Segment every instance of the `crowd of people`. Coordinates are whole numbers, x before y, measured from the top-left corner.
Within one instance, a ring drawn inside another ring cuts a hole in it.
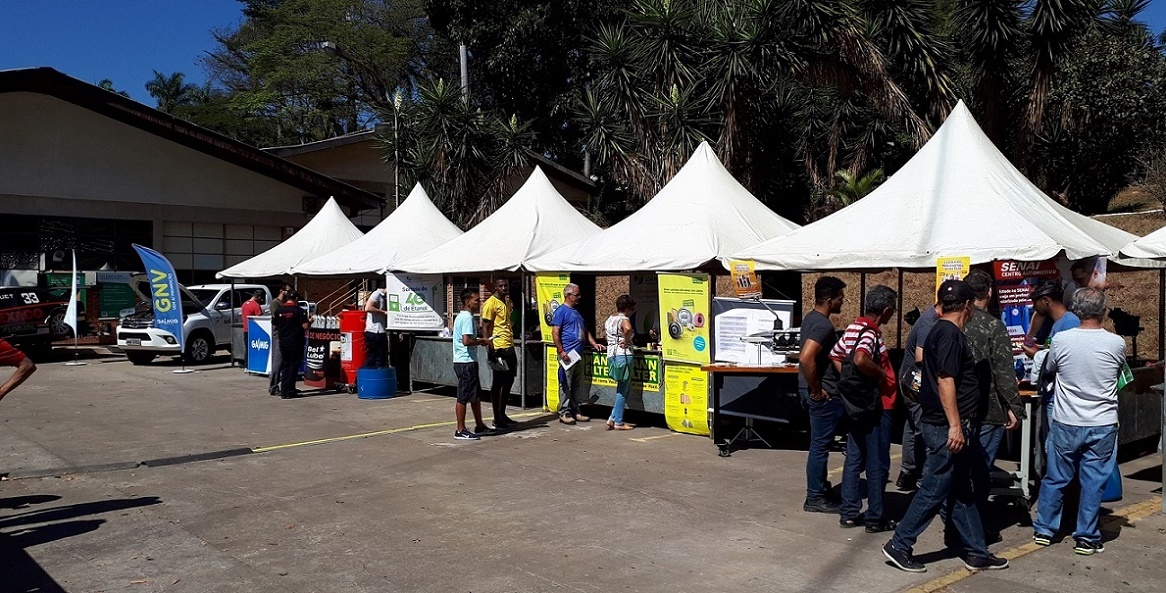
[[[999,317],[987,311],[993,292],[992,275],[975,269],[962,280],[947,280],[938,289],[936,303],[923,311],[906,340],[903,360],[896,373],[880,329],[895,313],[896,292],[887,286],[874,286],[864,295],[862,313],[839,336],[830,317],[841,312],[846,286],[840,279],[824,275],[815,282],[813,309],[802,316],[799,391],[810,418],[810,444],[807,458],[805,512],[838,514],[842,528],[863,527],[868,533],[894,532],[881,551],[894,567],[914,573],[927,570],[913,555],[914,544],[937,515],[943,520],[945,545],[957,551],[969,570],[1004,569],[1009,562],[990,553],[988,546],[1001,540],[1000,529],[988,507],[990,477],[1004,433],[1019,426],[1024,417],[1010,335]],[[1038,390],[1048,429],[1041,438],[1049,465],[1041,483],[1033,539],[1037,545],[1051,545],[1060,527],[1064,491],[1076,476],[1081,488],[1073,551],[1087,556],[1104,550],[1097,524],[1103,489],[1116,464],[1117,397],[1125,361],[1125,340],[1101,328],[1107,307],[1106,294],[1098,288],[1076,289],[1067,308],[1062,284],[1041,281],[1029,293],[1040,322],[1047,319],[1051,326],[1043,343],[1027,339],[1025,350],[1039,370]],[[895,488],[914,495],[899,522],[887,517],[882,497],[889,479],[893,412],[899,404],[905,407],[901,468]],[[826,479],[828,455],[840,431],[848,438],[839,497]],[[865,511],[860,480],[866,474]]]

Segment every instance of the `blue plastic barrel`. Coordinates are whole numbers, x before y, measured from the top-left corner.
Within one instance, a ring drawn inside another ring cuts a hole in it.
[[[362,368],[357,371],[357,383],[358,399],[386,399],[394,396],[397,389],[396,373],[394,368]]]

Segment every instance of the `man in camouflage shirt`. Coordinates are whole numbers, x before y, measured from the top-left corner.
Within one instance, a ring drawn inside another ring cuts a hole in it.
[[[986,509],[990,485],[990,476],[1004,432],[1019,427],[1019,419],[1025,418],[1025,410],[1019,396],[1011,340],[1007,329],[1001,320],[986,310],[992,296],[993,278],[984,270],[974,270],[963,279],[976,293],[973,316],[965,326],[964,331],[975,361],[975,369],[984,399],[985,416],[981,424],[979,438],[984,457],[984,464],[973,474],[975,494],[982,521],[993,515]],[[985,525],[984,530],[988,542],[998,541],[998,530]]]

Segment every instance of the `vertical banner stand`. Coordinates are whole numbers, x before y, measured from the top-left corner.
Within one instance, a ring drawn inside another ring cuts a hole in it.
[[[79,360],[78,341],[79,335],[76,311],[77,307],[77,270],[75,250],[73,250],[73,260],[69,311],[66,314],[66,322],[69,323],[73,332],[74,354],[74,360],[66,363],[65,366],[84,366],[87,364]]]

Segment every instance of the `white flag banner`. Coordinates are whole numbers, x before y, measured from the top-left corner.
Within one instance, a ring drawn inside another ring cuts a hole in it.
[[[77,316],[78,289],[77,282],[77,272],[76,255],[74,249],[72,257],[72,267],[71,290],[68,307],[65,314],[64,323],[72,328],[74,340],[79,336]]]
[[[444,311],[444,296],[442,275],[398,274],[386,273],[387,311],[387,328],[391,330],[404,331],[438,331],[445,327],[445,318],[439,311]]]

